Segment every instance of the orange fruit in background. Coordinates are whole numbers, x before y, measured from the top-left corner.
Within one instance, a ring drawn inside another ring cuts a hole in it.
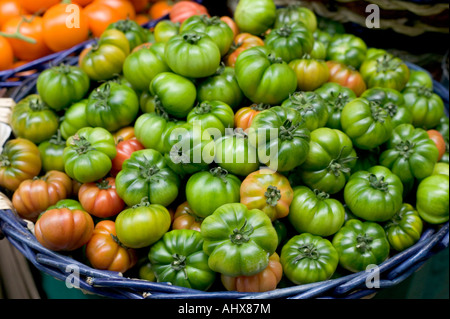
[[[21,6],[23,8],[29,12],[30,13],[34,13],[38,12],[43,13],[49,8],[54,5],[58,4],[61,0],[17,0]]]
[[[0,0],[0,29],[2,26],[9,18],[13,17],[17,17],[23,14],[27,13],[25,9],[23,9],[17,0]]]
[[[132,5],[130,1],[124,0],[96,0],[93,2],[96,2],[104,4],[114,9],[119,16],[120,14],[120,20],[130,18],[128,19],[134,20],[136,13],[134,6]]]
[[[0,36],[0,71],[5,70],[12,68],[14,61],[14,56],[13,51],[9,42],[4,37]]]
[[[44,42],[43,33],[43,19],[38,16],[27,15],[23,17],[27,20],[20,25],[20,33],[25,36],[34,39],[37,43],[29,43],[21,39],[6,38],[11,46],[15,57],[21,60],[25,60],[29,61],[34,60],[49,54],[52,52]],[[10,34],[14,34],[16,31],[19,24],[22,20],[22,17],[12,17],[2,26],[2,32]]]
[[[112,8],[100,2],[95,1],[83,8],[83,11],[86,15],[88,19],[88,24],[89,28],[95,37],[100,37],[101,35],[111,23],[115,22],[121,19],[119,14]]]
[[[79,5],[75,4],[70,4],[60,3],[48,9],[43,16],[43,35],[46,45],[52,50],[56,52],[68,49],[79,43],[86,41],[89,36],[89,30],[88,17]]]

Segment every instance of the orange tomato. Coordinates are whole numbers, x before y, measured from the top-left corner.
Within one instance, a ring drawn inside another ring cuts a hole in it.
[[[93,2],[96,2],[104,4],[110,7],[115,10],[118,15],[120,15],[120,20],[129,18],[129,19],[133,20],[136,16],[136,12],[133,5],[132,5],[130,1],[126,0],[96,0]]]
[[[97,269],[121,272],[125,272],[136,264],[138,259],[136,251],[134,249],[123,247],[117,238],[115,226],[115,222],[110,220],[103,220],[98,222],[95,227],[91,237],[86,245],[86,256],[93,267]]]
[[[149,4],[149,0],[130,0],[130,1],[134,8],[136,13],[142,13],[146,10],[147,10]]]
[[[95,37],[100,37],[101,35],[111,23],[115,22],[121,19],[120,15],[112,8],[103,3],[97,2],[95,1],[90,4],[86,6],[83,11],[87,15],[89,28]]]
[[[14,56],[13,51],[10,44],[7,39],[1,36],[0,37],[0,71],[10,69],[13,67],[14,60]]]
[[[199,231],[201,230],[201,224],[204,218],[199,217],[194,214],[187,201],[185,201],[177,207],[173,218],[172,229],[189,229]]]
[[[140,25],[142,25],[150,21],[150,19],[149,15],[145,14],[137,14],[134,20],[135,21]]]
[[[87,15],[83,12],[82,7],[76,4],[70,4],[60,3],[48,9],[43,16],[43,35],[45,43],[52,51],[56,52],[68,49],[75,45],[87,40],[89,36],[89,27]]]
[[[17,0],[0,0],[0,29],[4,23],[10,18],[13,17],[17,17],[23,14],[26,14],[26,12],[21,6],[18,2]]]
[[[446,144],[444,139],[441,133],[438,131],[434,129],[430,129],[432,130],[428,130],[427,132],[431,140],[435,143],[437,148],[439,152],[438,159],[439,162],[444,154],[445,154],[446,150]]]
[[[43,19],[38,16],[26,15],[23,17],[27,20],[20,25],[19,32],[23,35],[33,39],[37,42],[35,43],[29,43],[21,39],[7,38],[7,39],[11,46],[15,57],[21,60],[27,60],[29,61],[37,59],[51,53],[51,51],[45,43],[43,36]],[[2,32],[10,34],[14,34],[22,20],[22,17],[12,17],[2,26]]]
[[[239,28],[236,23],[231,17],[227,16],[223,16],[219,19],[223,21],[232,29],[235,38],[239,33]]]
[[[225,58],[225,63],[227,66],[234,67],[237,57],[244,51],[252,47],[259,46],[264,46],[264,41],[260,37],[253,35],[249,33],[239,33],[234,39],[234,43],[231,49],[229,54]]]
[[[84,7],[93,2],[95,0],[71,0],[71,3],[76,4],[77,4],[82,7]]]
[[[49,8],[54,5],[58,4],[61,0],[17,0],[22,7],[30,13],[36,13],[38,12],[42,14],[43,13]]]
[[[157,2],[150,6],[148,13],[150,15],[151,19],[157,19],[162,17],[170,13],[173,7],[173,5],[166,1],[159,1],[161,2]]]
[[[342,63],[334,61],[327,61],[326,63],[329,69],[329,78],[328,82],[334,82],[351,89],[356,95],[356,96],[360,96],[367,88],[367,87],[360,73],[356,70]]]
[[[252,276],[244,276],[232,277],[221,274],[221,280],[224,286],[228,291],[249,292],[264,292],[276,289],[276,288],[282,277],[283,271],[280,259],[277,253],[273,253],[269,258],[269,263],[267,267],[262,271]]]
[[[248,106],[240,108],[235,114],[234,119],[235,128],[240,128],[246,131],[250,126],[254,117],[259,113],[264,110],[270,107],[270,105],[262,104],[253,104],[250,106]]]

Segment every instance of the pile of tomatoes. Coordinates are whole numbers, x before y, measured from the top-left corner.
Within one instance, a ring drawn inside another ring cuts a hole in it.
[[[158,19],[167,15],[174,9],[171,19],[176,22],[180,15],[187,14],[199,7],[204,10],[203,6],[187,1],[156,0],[37,0],[0,0],[0,71],[14,68],[53,53],[68,49],[93,37],[99,37],[110,24],[120,20],[129,19],[143,25],[152,20]],[[151,37],[150,31],[146,36]]]
[[[19,216],[35,223],[34,234],[43,247],[66,254],[83,251],[81,259],[93,268],[130,273],[139,278],[203,290],[220,289],[256,292],[326,280],[334,276],[362,271],[417,243],[425,227],[438,227],[449,220],[448,122],[441,97],[433,93],[433,82],[427,72],[410,70],[401,59],[382,49],[368,48],[363,40],[330,23],[319,29],[316,14],[300,5],[277,9],[272,0],[240,0],[233,18],[209,16],[208,12],[185,12],[179,21],[161,20],[151,32],[151,41],[145,41],[147,31],[128,18],[109,25],[95,44],[81,52],[78,66],[58,65],[39,74],[37,92],[16,103],[10,123],[15,137],[6,143],[0,158],[0,186],[10,191],[13,204]]]

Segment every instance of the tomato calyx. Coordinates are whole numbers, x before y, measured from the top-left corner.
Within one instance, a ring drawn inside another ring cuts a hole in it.
[[[91,143],[83,136],[80,137],[78,134],[75,134],[72,139],[71,145],[74,146],[75,149],[78,155],[82,155],[88,152],[89,151],[94,150],[94,148],[92,148]]]
[[[35,97],[29,100],[29,108],[33,111],[35,112],[40,111],[47,109],[47,107],[44,103],[43,101],[38,98]]]
[[[99,87],[92,93],[92,98],[97,101],[95,101],[95,107],[104,108],[106,108],[108,103],[107,102],[110,95],[111,87],[110,89],[110,84],[111,83],[107,82],[105,84]]]
[[[11,166],[11,162],[8,156],[3,154],[0,154],[0,167],[7,167]]]
[[[346,147],[347,146],[343,146],[340,151],[338,157],[332,160],[331,161],[328,167],[328,170],[332,172],[336,177],[340,177],[341,173],[347,174],[351,172],[351,168],[349,166],[348,168],[348,163],[358,159],[358,157],[354,157],[350,156],[343,158],[342,157],[343,152]]]
[[[317,260],[320,256],[320,254],[316,247],[311,243],[306,243],[308,244],[304,244],[299,247],[298,248],[299,253],[293,260],[294,264],[295,263],[305,258],[310,259]]]
[[[260,103],[255,103],[250,106],[251,109],[257,111],[261,111],[271,108],[271,105],[270,104]]]
[[[154,97],[155,109],[155,113],[157,114],[166,120],[169,120],[169,115],[165,110],[160,98],[158,95],[155,95]]]
[[[374,101],[371,101],[369,102],[372,113],[372,116],[375,121],[382,123],[384,123],[386,119],[388,116],[388,114],[385,109],[381,107],[379,103]]]
[[[112,188],[112,187],[109,182],[106,178],[105,178],[100,181],[96,183],[96,187],[101,190],[106,190]]]
[[[341,93],[337,93],[337,96],[335,91],[330,93],[331,98],[329,103],[331,104],[330,106],[336,111],[341,111],[345,105],[349,102],[349,98]]]
[[[384,191],[386,192],[388,189],[388,183],[384,181],[384,176],[382,176],[379,180],[378,177],[374,174],[370,174],[369,176],[369,180],[370,186],[377,190]]]
[[[246,243],[250,240],[250,236],[253,232],[254,229],[252,225],[249,225],[247,219],[245,219],[244,223],[240,229],[236,228],[234,229],[232,234],[230,234],[230,239],[232,243],[239,245]]]
[[[428,97],[426,98],[430,98],[431,97],[433,93],[432,89],[429,88],[424,86],[420,86],[422,87],[418,87],[417,92],[418,90],[418,95]]]
[[[180,255],[176,253],[172,255],[173,260],[171,263],[171,268],[176,271],[182,271],[184,272],[184,276],[187,281],[188,278],[186,268],[186,256]]]
[[[371,244],[373,242],[373,238],[369,236],[366,234],[358,234],[356,238],[357,243],[355,247],[358,250],[362,253],[364,253],[371,250],[372,249]]]
[[[384,104],[383,107],[391,117],[395,116],[397,114],[398,110],[398,106],[395,104],[391,102]]]
[[[149,207],[151,204],[147,196],[141,199],[140,203],[133,205],[132,208],[135,209],[141,207]]]
[[[227,174],[228,176],[228,171],[225,169],[218,166],[210,169],[210,173],[214,176],[219,178],[225,183],[227,183],[228,182],[226,178]]]
[[[416,144],[408,140],[404,141],[400,141],[395,147],[396,150],[400,152],[398,153],[403,157],[407,159],[410,157],[414,150],[415,145]]]
[[[66,143],[63,139],[61,135],[60,129],[58,129],[56,134],[50,138],[49,143],[53,145],[61,146],[66,144]]]
[[[183,35],[183,40],[188,43],[193,45],[198,43],[202,38],[203,37],[199,34],[194,32],[188,32]]]
[[[221,23],[220,17],[219,16],[207,17],[209,16],[204,14],[200,16],[200,20],[206,25],[208,26],[217,25]]]
[[[266,198],[266,203],[271,206],[274,207],[276,206],[278,202],[281,198],[281,193],[279,189],[275,186],[271,185],[269,185],[264,195]]]
[[[269,53],[267,57],[270,63],[273,64],[282,64],[284,62],[282,58],[281,57],[277,57],[275,54],[271,53]]]
[[[282,37],[289,37],[292,33],[292,28],[290,26],[286,25],[283,26],[273,31],[276,33],[276,34]]]
[[[384,72],[397,69],[401,64],[401,62],[397,61],[394,56],[393,56],[389,54],[383,54],[381,57],[377,58],[377,72]]]
[[[316,196],[319,200],[325,200],[330,198],[330,195],[327,193],[323,191],[316,189],[313,190],[313,191]]]
[[[142,176],[145,180],[149,182],[153,180],[155,177],[155,175],[159,173],[160,169],[157,165],[154,165],[150,166],[140,166],[140,176]]]
[[[296,137],[304,138],[308,138],[308,136],[304,134],[297,132],[296,131],[298,127],[299,127],[301,123],[299,123],[293,124],[291,120],[286,120],[280,128],[279,134],[279,138],[283,141],[287,140],[291,140]]]
[[[195,114],[201,115],[204,114],[210,113],[211,111],[212,105],[207,102],[203,101],[205,102],[201,102],[196,108],[195,106]]]

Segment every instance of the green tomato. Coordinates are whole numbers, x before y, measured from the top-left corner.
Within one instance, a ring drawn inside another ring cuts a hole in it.
[[[123,64],[127,56],[130,52],[130,44],[124,33],[115,29],[110,29],[103,32],[97,44],[90,48],[85,54],[80,57],[79,65],[88,75],[90,79],[97,81],[107,80],[111,79],[117,75],[122,73]]]
[[[140,203],[124,210],[118,214],[115,220],[116,233],[120,243],[126,247],[137,249],[147,247],[155,243],[169,230],[171,223],[171,219],[169,211],[164,206],[157,204],[151,204],[144,199]]]
[[[311,10],[307,8],[297,4],[293,4],[285,7],[278,8],[276,12],[276,20],[273,28],[278,28],[290,23],[295,22],[299,22],[303,23],[310,32],[315,32],[317,28],[317,19],[315,13]]]
[[[207,169],[214,159],[214,142],[210,134],[197,123],[185,123],[177,126],[165,137],[165,143],[170,147],[170,151],[164,155],[168,165],[174,172],[180,176],[190,175],[196,172]]]
[[[231,107],[227,104],[221,101],[217,100],[205,100],[192,109],[187,116],[187,122],[192,124],[197,123],[201,124],[202,129],[207,130],[213,138],[219,137],[224,135],[227,128],[233,128],[234,124],[234,113]]]
[[[245,96],[253,102],[257,104],[261,103],[275,105],[281,103],[286,99],[297,89],[297,78],[295,72],[291,69],[287,63],[266,47],[252,47],[244,51],[240,54],[236,60],[235,69],[236,77],[240,87]]]
[[[408,66],[400,59],[391,54],[387,53],[382,55],[376,55],[370,59],[366,59],[360,68],[360,72],[368,88],[377,87],[391,88],[400,91],[404,88],[409,79],[410,73]]]
[[[386,223],[384,227],[390,246],[397,251],[402,251],[414,245],[420,238],[423,228],[423,223],[417,211],[411,204],[404,203],[399,211],[395,214],[393,218]]]
[[[404,184],[408,184],[415,179],[421,180],[426,177],[432,174],[435,165],[438,159],[439,152],[434,141],[430,139],[428,134],[424,129],[416,128],[410,124],[401,124],[394,129],[392,136],[386,143],[386,150],[381,153],[379,160],[380,164],[388,168],[401,179]]]
[[[109,131],[99,127],[96,128],[86,127],[78,130],[76,134],[70,137],[66,142],[66,147],[63,153],[65,172],[72,178],[82,183],[94,182],[106,176],[111,169],[112,165],[111,160],[116,156],[117,152],[114,137]]]
[[[62,137],[66,140],[70,137],[74,135],[79,129],[90,126],[87,121],[86,114],[86,108],[88,99],[84,99],[71,105],[65,112],[64,116],[60,125],[60,129]]]
[[[307,128],[300,113],[295,109],[276,106],[258,113],[253,119],[249,131],[249,143],[257,149],[260,162],[277,171],[284,172],[289,171],[300,165],[305,161],[310,148],[309,144],[310,138],[310,132]]]
[[[445,117],[444,108],[444,104],[442,98],[430,89],[423,87],[408,87],[403,91],[405,102],[405,106],[411,110],[413,117],[412,124],[416,127],[420,127],[426,129],[430,129],[440,124],[441,118]]]
[[[15,136],[27,139],[37,144],[49,139],[56,133],[59,125],[59,119],[55,112],[44,103],[39,95],[35,94],[31,94],[18,102],[13,108],[10,123],[12,130]]]
[[[300,167],[298,174],[299,174],[304,184],[308,186],[312,189],[317,189],[326,193],[334,194],[343,189],[351,174],[351,171],[355,164],[357,157],[350,138],[340,130],[323,127],[315,130],[311,132],[310,149],[305,161]]]
[[[292,22],[294,23],[285,24],[272,30],[265,38],[265,46],[274,52],[277,56],[281,58],[287,63],[291,62],[293,60],[302,58],[305,54],[309,54],[313,50],[314,38],[312,33],[302,22]]]
[[[162,154],[170,152],[170,146],[166,141],[172,130],[178,126],[184,124],[184,121],[178,121],[170,120],[167,115],[155,113],[146,113],[139,116],[135,122],[134,127],[136,138],[148,149],[153,149]]]
[[[214,74],[219,66],[221,61],[221,53],[219,48],[211,37],[204,33],[198,32],[193,30],[189,30],[173,37],[166,43],[165,50],[165,56],[168,66],[176,73],[182,76],[190,78],[201,78],[210,76]]]
[[[244,96],[235,76],[235,69],[231,67],[226,67],[223,64],[217,69],[216,73],[200,81],[197,87],[197,98],[199,102],[218,100],[216,101],[221,101],[229,105],[234,110],[239,108],[244,98]]]
[[[347,205],[353,214],[360,218],[370,221],[382,222],[391,219],[401,207],[403,200],[403,185],[399,177],[393,173],[387,168],[383,166],[377,165],[365,171],[359,171],[352,174],[344,188],[344,200]]]
[[[344,87],[337,83],[329,82],[324,84],[313,92],[319,95],[322,99],[326,103],[328,111],[328,117],[327,121],[326,126],[330,128],[342,130],[341,123],[341,112],[345,105],[357,97],[351,89]]]
[[[249,210],[244,204],[238,203],[232,203],[220,206],[213,214],[205,218],[201,225],[201,235],[204,240],[203,249],[208,256],[208,264],[211,269],[227,276],[251,276],[260,272],[268,266],[269,256],[273,254],[277,247],[278,237],[270,219],[265,213],[260,210],[256,209]]]
[[[345,210],[342,204],[337,200],[329,197],[330,195],[317,189],[313,190],[305,186],[299,186],[294,189],[294,195],[293,200],[290,206],[288,218],[291,223],[299,233],[308,233],[319,236],[326,237],[334,234],[340,229],[344,222],[345,218]]]
[[[171,39],[174,36],[178,35],[180,30],[180,23],[178,22],[173,22],[169,20],[160,20],[156,25],[154,29],[154,33],[155,41],[158,43],[165,43]]]
[[[185,118],[193,108],[196,100],[196,87],[190,80],[180,75],[170,72],[162,72],[155,76],[150,84],[150,92],[156,99],[155,103],[159,103],[164,111],[177,118]]]
[[[90,93],[86,107],[86,119],[90,126],[95,127],[102,127],[111,132],[116,131],[121,128],[130,125],[136,118],[139,111],[139,102],[138,97],[134,90],[124,84],[120,84],[113,82],[106,82]]]
[[[233,43],[234,34],[232,29],[228,25],[228,24],[221,20],[219,16],[208,17],[207,15],[193,15],[187,19],[181,24],[180,29],[180,33],[193,30],[198,32],[205,33],[210,36],[212,40],[216,43],[220,51],[221,56],[223,56],[228,52],[230,48]]]
[[[275,24],[277,9],[273,0],[240,0],[236,8],[234,14],[234,19],[241,32],[247,32],[258,36],[266,32],[270,28]]]
[[[241,180],[234,175],[229,174],[226,170],[218,167],[209,170],[198,172],[190,176],[186,184],[186,198],[194,214],[203,218],[212,214],[216,209],[225,204],[230,203],[238,203],[240,199],[240,192]]]
[[[431,89],[433,89],[433,80],[429,73],[427,71],[417,70],[410,70],[410,76],[408,82],[406,83],[406,87],[425,87]]]
[[[129,159],[125,160],[122,166],[122,170],[118,174],[115,181],[117,193],[124,201],[128,206],[138,205],[144,197],[152,204],[159,204],[166,207],[172,203],[177,197],[179,192],[180,180],[178,176],[168,165],[163,155],[157,151],[152,149],[143,149],[145,150],[136,151],[132,153]]]
[[[365,42],[360,38],[354,35],[350,34],[335,34],[332,38],[328,46],[327,53],[327,60],[331,60],[343,63],[356,69],[359,69],[366,57],[367,50],[367,46]]]
[[[293,236],[283,247],[281,251],[280,260],[283,267],[283,271],[287,278],[295,284],[299,285],[322,281],[329,279],[335,272],[339,262],[339,257],[338,253],[329,240],[324,238],[307,233]]]
[[[450,175],[449,170],[449,163],[441,162],[439,162],[435,164],[432,175],[441,174],[447,175],[448,176]]]
[[[379,103],[381,107],[387,110],[392,119],[392,123],[394,128],[400,124],[412,124],[412,112],[404,104],[404,99],[402,93],[394,89],[389,88],[375,87],[367,90],[360,96],[370,101]]]
[[[77,102],[85,96],[90,87],[90,80],[87,74],[80,67],[61,64],[61,65],[52,67],[43,71],[38,77],[36,84],[37,91],[43,101],[52,109],[56,111],[62,110],[68,107],[73,103]]]
[[[344,106],[341,113],[341,124],[343,132],[349,136],[356,147],[367,150],[375,148],[386,142],[390,138],[393,129],[392,120],[388,112],[377,103],[368,100],[360,97],[353,100]]]
[[[449,219],[449,175],[438,174],[436,175],[431,175],[420,182],[417,188],[416,199],[416,208],[421,218],[426,222],[432,224],[439,224],[447,222]]]
[[[156,43],[148,48],[146,47],[140,49],[128,55],[124,62],[123,71],[124,76],[131,84],[136,91],[144,91],[148,90],[150,83],[157,74],[170,71],[170,69],[165,61],[164,52],[165,47],[163,43]]]
[[[345,223],[343,227],[334,235],[332,242],[339,255],[339,264],[344,268],[352,272],[365,271],[369,265],[378,265],[388,258],[390,250],[390,246],[384,230],[382,226],[376,223],[370,222],[363,222],[356,219],[351,219]]]
[[[289,98],[284,101],[281,105],[283,107],[289,107],[295,109],[300,112],[302,117],[306,123],[306,127],[311,131],[321,127],[325,126],[328,120],[328,110],[326,102],[316,93],[309,91],[307,92],[301,91],[292,93]]]
[[[205,291],[209,289],[214,282],[216,277],[216,273],[208,267],[208,256],[203,250],[203,239],[199,231],[187,229],[177,229],[165,233],[163,237],[151,247],[148,256],[155,274],[158,282],[171,282],[173,285]]]
[[[61,134],[59,130],[58,130],[57,134],[50,139],[39,144],[38,148],[40,152],[42,165],[42,169],[46,172],[53,170],[64,172],[64,166],[63,153],[66,145],[66,141],[61,138]]]
[[[232,174],[242,176],[244,177],[259,169],[259,163],[256,149],[249,143],[248,135],[244,131],[240,130],[232,134],[228,134],[215,140],[215,163]]]
[[[111,23],[107,28],[107,30],[111,29],[115,29],[120,31],[124,33],[124,34],[128,40],[130,47],[130,51],[136,47],[146,42],[147,42],[147,37],[146,30],[135,21],[131,19],[124,19]]]

